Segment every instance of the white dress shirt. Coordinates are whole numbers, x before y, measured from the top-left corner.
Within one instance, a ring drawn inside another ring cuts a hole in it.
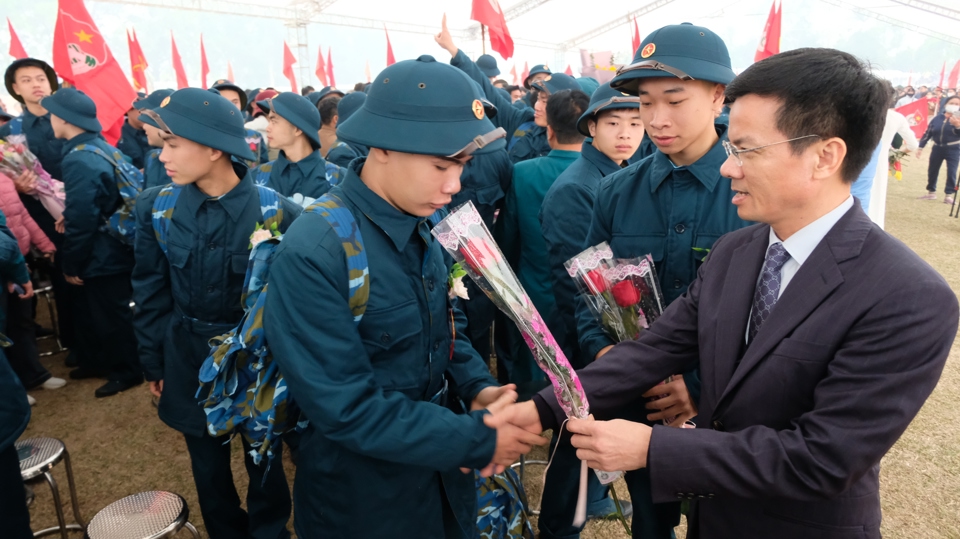
[[[784,241],[778,238],[771,226],[769,233],[768,248],[775,243],[781,243],[790,257],[781,268],[780,288],[777,297],[780,298],[787,287],[800,268],[827,234],[854,204],[854,198],[850,196],[836,208],[799,230]],[[749,315],[745,339],[749,342]],[[762,275],[762,268],[757,280],[758,286]]]

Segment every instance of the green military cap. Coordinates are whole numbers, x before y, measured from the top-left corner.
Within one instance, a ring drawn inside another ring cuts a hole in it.
[[[503,148],[505,133],[502,128],[496,128],[489,119],[483,97],[477,85],[463,72],[449,65],[437,62],[432,56],[425,55],[413,60],[405,60],[389,66],[376,77],[362,106],[348,119],[338,124],[337,133],[339,138],[369,147],[408,153],[453,157],[484,153]]]
[[[687,23],[676,25],[670,25],[659,29],[647,36],[638,49],[632,63],[619,69],[617,75],[612,82],[613,88],[635,95],[638,94],[639,79],[657,77],[674,77],[684,80],[701,80],[728,85],[735,77],[726,45],[720,37],[709,29]]]
[[[245,160],[252,160],[256,159],[245,139],[246,135],[242,113],[216,90],[206,90],[198,88],[183,88],[166,97],[156,109],[145,109],[139,118],[146,123],[172,134]]]
[[[530,79],[535,75],[543,73],[550,75],[552,74],[549,68],[546,64],[540,64],[533,67],[526,78],[523,82],[524,88],[530,89],[531,87]]]
[[[618,109],[639,109],[640,101],[638,97],[629,95],[613,88],[609,82],[600,86],[593,94],[588,108],[579,119],[577,125],[578,131],[585,136],[591,137],[588,126],[588,120],[595,117],[595,115],[601,111]]]
[[[71,87],[61,89],[52,95],[44,97],[41,101],[41,106],[54,115],[69,123],[87,131],[98,132],[102,130],[101,125],[97,118],[97,112],[96,105],[92,99],[77,89]]]
[[[133,107],[138,110],[151,109],[157,108],[165,98],[175,92],[171,89],[158,89],[148,95],[146,98],[138,100],[133,103]]]
[[[283,92],[276,96],[265,100],[258,101],[257,105],[268,113],[272,110],[277,114],[304,132],[305,136],[309,139],[314,149],[319,149],[321,145],[318,133],[321,126],[321,118],[318,109],[307,98],[292,92]]]
[[[33,58],[24,58],[13,61],[8,67],[5,73],[5,85],[8,92],[13,98],[21,103],[24,103],[24,99],[12,89],[15,81],[15,75],[17,70],[24,67],[38,67],[44,71],[49,81],[52,92],[56,92],[59,87],[58,78],[54,69],[48,64],[41,60]]]
[[[211,85],[211,89],[219,90],[226,89],[235,91],[238,95],[241,102],[240,107],[241,110],[245,110],[248,102],[248,96],[245,91],[228,79],[219,79]]]

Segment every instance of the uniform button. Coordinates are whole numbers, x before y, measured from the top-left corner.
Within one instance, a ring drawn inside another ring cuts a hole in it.
[[[436,342],[435,340],[434,349],[435,351],[439,349],[440,345],[440,341],[438,339]]]
[[[208,293],[212,293],[215,291],[215,287],[211,285],[207,287],[207,291]]]
[[[722,422],[718,420],[714,420],[712,423],[713,430],[717,431],[722,432],[724,428],[724,426]]]
[[[678,279],[677,278],[674,282],[674,287],[675,289],[679,289],[682,288],[682,282]]]
[[[711,493],[707,495],[708,500],[709,499],[713,499],[715,495]]]
[[[213,251],[215,250],[217,246],[214,244],[212,243],[208,245],[208,249],[211,251]]]
[[[433,292],[435,287],[434,285],[434,281],[433,279],[429,279],[428,281],[427,279],[427,287],[429,291]]]
[[[390,342],[390,335],[385,332],[381,335],[380,339],[383,344],[386,344]]]
[[[675,227],[675,231],[679,234],[680,234],[684,233],[686,229],[684,225],[682,224],[677,224]]]
[[[676,494],[678,499],[683,499],[684,497],[682,493],[678,493]]]

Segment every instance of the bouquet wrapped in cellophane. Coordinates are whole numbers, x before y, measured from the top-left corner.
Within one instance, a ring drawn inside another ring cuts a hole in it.
[[[61,219],[65,205],[65,193],[63,183],[52,178],[42,167],[35,155],[27,148],[25,135],[9,135],[5,141],[0,138],[0,172],[14,179],[18,177],[25,171],[33,171],[37,177],[35,189],[27,194],[41,201],[45,209],[57,220]]]
[[[525,291],[471,202],[467,202],[456,209],[434,227],[432,233],[484,293],[516,324],[539,366],[548,376],[560,405],[568,417],[585,418],[589,415],[589,405],[578,377],[531,300]]]
[[[663,301],[653,263],[649,256],[632,259],[614,259],[612,249],[604,242],[588,249],[564,263],[569,275],[576,283],[587,306],[611,339],[617,342],[636,339],[662,312]]]
[[[567,416],[582,419],[589,416],[589,403],[577,375],[528,295],[525,291],[472,203],[468,201],[454,210],[432,229],[432,233],[482,291],[516,324],[538,365],[548,376],[559,404]],[[587,472],[586,462],[582,460],[580,489],[574,523],[582,525],[586,519],[586,498]],[[623,473],[594,470],[602,484],[610,484]],[[614,490],[618,513],[625,527],[629,531]]]

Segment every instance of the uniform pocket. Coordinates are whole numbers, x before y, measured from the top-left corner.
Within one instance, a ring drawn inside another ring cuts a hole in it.
[[[429,353],[422,343],[421,333],[423,329],[419,307],[416,300],[393,307],[366,311],[358,329],[361,339],[368,354],[377,382],[383,389],[402,391],[419,387],[421,379],[429,374],[425,369],[429,359]]]
[[[190,305],[192,280],[191,277],[191,269],[189,264],[191,256],[191,250],[187,248],[177,245],[168,243],[167,257],[171,267],[170,274],[172,294],[176,303],[180,305]]]
[[[499,184],[495,184],[488,186],[476,189],[476,198],[479,203],[483,205],[494,205],[505,196]]]

